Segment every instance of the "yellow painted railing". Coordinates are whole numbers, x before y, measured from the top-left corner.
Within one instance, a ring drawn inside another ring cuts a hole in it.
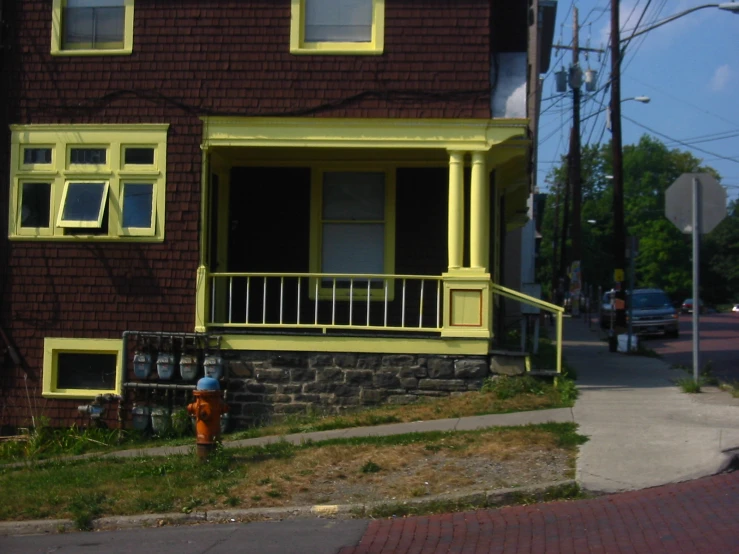
[[[206,325],[210,327],[241,328],[292,328],[325,330],[336,329],[375,331],[440,332],[442,325],[442,277],[431,276],[370,274],[280,273],[212,273],[208,275],[209,308]]]
[[[497,294],[515,301],[539,308],[552,313],[556,315],[556,370],[558,374],[562,372],[562,344],[563,318],[564,308],[536,298],[529,296],[517,291],[492,283],[491,287],[493,294]]]

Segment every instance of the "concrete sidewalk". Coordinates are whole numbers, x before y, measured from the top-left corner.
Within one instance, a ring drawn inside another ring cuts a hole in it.
[[[739,451],[739,400],[720,390],[708,387],[700,394],[686,394],[675,384],[675,380],[688,376],[684,371],[673,369],[661,359],[610,352],[596,324],[589,328],[584,319],[565,319],[564,354],[567,361],[578,373],[577,383],[580,394],[573,411],[580,433],[591,438],[580,450],[577,466],[577,481],[589,491],[612,492],[640,489],[712,475],[725,469]]]

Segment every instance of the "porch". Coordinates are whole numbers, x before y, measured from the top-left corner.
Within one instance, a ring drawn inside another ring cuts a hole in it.
[[[204,118],[201,260],[197,282],[196,331],[222,333],[226,347],[249,350],[334,351],[486,355],[495,336],[497,303],[492,287],[501,280],[503,263],[500,244],[528,197],[528,144],[526,120],[369,120]]]

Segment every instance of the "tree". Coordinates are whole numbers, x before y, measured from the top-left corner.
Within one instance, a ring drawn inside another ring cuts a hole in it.
[[[666,189],[684,172],[710,172],[720,181],[719,173],[688,152],[669,148],[656,138],[644,134],[637,144],[625,146],[623,151],[624,199],[625,222],[628,235],[639,238],[639,252],[636,262],[636,286],[662,288],[676,300],[691,295],[692,285],[691,246],[690,237],[683,234],[668,221],[664,214]],[[609,177],[612,166],[611,146],[607,144],[583,147],[581,158],[583,190],[582,209],[583,276],[585,284],[607,288],[612,285],[614,264],[612,211],[613,197]],[[734,202],[730,217],[705,238],[701,265],[706,301],[710,303],[739,297],[739,206]],[[556,195],[552,194],[547,204],[544,222],[539,273],[540,282],[547,286],[557,269],[551,267],[555,228],[561,231],[563,203],[559,205],[559,222],[554,220]],[[566,183],[566,160],[563,156],[560,165],[553,168],[548,178],[553,183]]]

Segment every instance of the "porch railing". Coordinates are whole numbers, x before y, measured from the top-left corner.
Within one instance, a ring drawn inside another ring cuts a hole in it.
[[[208,325],[217,327],[250,328],[336,329],[376,331],[440,332],[442,325],[442,307],[443,285],[442,278],[433,276],[365,274],[287,273],[229,273],[209,273],[210,306],[208,316]]]
[[[562,349],[563,327],[563,318],[564,308],[533,297],[528,296],[520,292],[492,283],[492,289],[493,293],[510,299],[516,301],[545,310],[555,315],[556,319],[556,374],[562,373]]]

